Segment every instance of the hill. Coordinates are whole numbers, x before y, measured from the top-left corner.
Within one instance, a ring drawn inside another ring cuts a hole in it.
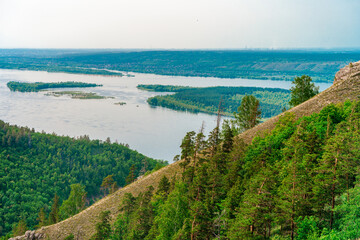
[[[351,116],[355,105],[349,102],[341,106],[332,105],[320,113],[322,109],[332,103],[341,103],[347,100],[357,100],[360,93],[360,61],[342,69],[336,74],[333,86],[306,102],[249,130],[238,136],[238,141],[244,140],[248,145],[257,135],[264,135],[264,138],[256,138],[255,145],[250,146],[251,153],[255,157],[261,157],[263,152],[271,153],[272,148],[268,148],[267,144],[272,144],[274,147],[273,157],[277,157],[280,152],[288,151],[289,156],[293,156],[292,152],[285,146],[293,146],[297,149],[305,150],[309,148],[298,145],[301,141],[290,142],[296,137],[296,133],[302,128],[306,129],[306,136],[315,141],[315,146],[317,140],[324,142],[325,136],[328,134],[334,143],[336,143],[336,137],[341,135],[341,128],[337,127],[337,124],[346,124],[347,118]],[[140,192],[144,192],[150,185],[156,187],[163,175],[171,178],[176,173],[181,173],[182,165],[185,161],[179,161],[141,179],[109,196],[101,200],[92,206],[72,217],[54,225],[48,226],[38,230],[38,233],[44,233],[51,239],[64,239],[67,235],[71,233],[78,239],[89,239],[95,231],[96,220],[102,210],[110,210],[113,223],[116,219],[116,217],[119,213],[119,205],[124,199],[125,194],[129,192],[137,196]],[[246,162],[247,167],[253,167],[254,173],[248,173],[249,176],[243,176],[251,183],[255,184],[252,190],[247,186],[247,191],[243,193],[242,198],[246,197],[250,199],[259,201],[263,204],[269,202],[270,198],[267,198],[267,194],[261,195],[263,187],[267,189],[275,185],[270,182],[266,184],[267,178],[273,176],[272,172],[265,172],[266,176],[260,175],[251,161]],[[253,224],[244,220],[240,217],[235,219],[240,228],[244,223],[247,230],[252,230],[251,234],[258,234],[262,231],[259,224],[265,224],[264,236],[266,237],[272,226],[268,226],[266,221]],[[314,156],[321,159],[316,160],[317,164],[326,163],[326,156],[322,156],[323,151],[331,153],[331,145],[326,145],[325,149],[317,147],[315,153],[306,153],[309,157]],[[242,216],[261,217],[265,216],[252,215],[257,208],[243,208],[249,212],[241,214]],[[290,199],[277,199],[284,204],[283,207],[277,210],[285,211],[288,206],[286,201]],[[283,222],[285,227],[283,231],[294,232],[289,226],[289,222]],[[284,182],[275,184],[284,185],[283,191],[288,191],[285,187],[289,180],[285,175]],[[274,163],[274,169],[266,167],[265,170],[278,171],[277,164],[283,162],[279,161]],[[307,118],[303,118],[300,122],[291,121],[291,116],[297,119],[311,115],[313,115]],[[285,165],[281,171],[287,172],[292,171]],[[195,205],[191,210],[196,212],[201,205]],[[277,126],[277,132],[265,135],[264,134],[273,130]],[[268,211],[269,206],[261,205],[263,211]],[[290,157],[291,166],[296,166],[293,158]],[[276,125],[281,117],[286,117],[280,124]],[[285,139],[285,145],[278,140]],[[200,187],[199,182],[194,182],[195,185]],[[206,228],[209,224],[198,227]],[[265,217],[272,218],[271,214]],[[252,191],[257,192],[251,196]],[[275,149],[278,144],[280,149]],[[240,150],[236,154],[242,154]],[[258,196],[265,196],[259,199]],[[308,123],[311,127],[306,127]],[[328,123],[328,129],[325,128]],[[303,138],[300,134],[298,137]],[[253,178],[255,175],[258,179]],[[194,179],[198,179],[194,175]],[[278,221],[282,221],[280,217]],[[201,170],[201,165],[198,165]]]
[[[13,126],[0,121],[0,231],[2,236],[11,231],[13,224],[22,219],[26,220],[27,226],[32,228],[38,223],[37,216],[42,207],[46,214],[50,212],[50,208],[55,194],[59,196],[60,202],[68,198],[71,184],[81,184],[86,188],[88,205],[101,197],[103,193],[100,187],[105,176],[112,175],[118,186],[124,186],[132,164],[137,168],[136,175],[141,170],[146,162],[147,170],[152,170],[159,162],[130,149],[123,144],[112,143],[108,141],[90,140],[88,136],[83,136],[77,139],[36,132],[28,128]]]
[[[132,72],[149,73],[163,75],[230,78],[265,79],[278,80],[292,80],[295,76],[308,75],[312,77],[315,82],[332,82],[332,77],[338,69],[346,65],[346,63],[354,61],[360,58],[360,51],[350,51],[272,50],[215,50],[211,51],[201,50],[175,51],[168,50],[156,51],[138,51],[104,50],[100,51],[82,50],[31,50],[0,50],[0,68],[11,69],[39,70],[53,72],[63,72],[84,74],[121,75],[121,73],[104,70],[105,69]]]

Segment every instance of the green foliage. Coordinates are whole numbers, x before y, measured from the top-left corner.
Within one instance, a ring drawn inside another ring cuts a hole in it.
[[[47,225],[46,212],[45,214],[44,208],[41,208],[39,212],[38,217],[36,220],[38,221],[38,224],[34,227],[39,228],[40,228]]]
[[[126,178],[126,184],[129,184],[135,181],[136,179],[135,173],[136,169],[134,163],[130,168],[129,174]]]
[[[112,193],[116,191],[117,187],[117,183],[114,181],[113,176],[114,175],[108,175],[108,176],[104,178],[102,182],[101,187],[103,189],[105,196],[108,193]]]
[[[233,112],[237,110],[243,99],[246,95],[252,95],[259,99],[262,115],[262,117],[267,118],[280,114],[283,108],[289,108],[288,103],[290,100],[290,91],[283,89],[249,87],[218,87],[196,88],[166,85],[139,85],[138,88],[144,90],[165,92],[170,91],[170,90],[177,93],[170,95],[155,96],[148,99],[148,103],[153,106],[160,106],[182,111],[201,112],[213,114],[217,114],[220,100],[222,101],[221,108],[225,115],[233,116]]]
[[[27,230],[27,225],[25,220],[23,219],[21,219],[18,223],[14,225],[12,232],[13,236],[19,236],[24,235]]]
[[[305,216],[304,218],[300,217],[298,220],[297,224],[298,226],[297,235],[297,239],[306,240],[316,240],[320,238],[320,235],[321,233],[319,228],[318,225],[319,220],[316,217],[312,216]]]
[[[240,131],[244,131],[254,127],[255,126],[259,123],[260,123],[260,118],[261,112],[259,108],[260,103],[258,99],[257,99],[252,95],[247,95],[243,97],[243,98],[237,112],[234,112],[234,114],[235,120],[238,125],[240,129]]]
[[[99,221],[96,225],[96,232],[91,238],[91,240],[104,240],[109,239],[109,238],[111,234],[110,215],[110,211],[104,211],[100,213],[100,218],[99,216],[100,223]]]
[[[60,219],[59,214],[60,203],[59,202],[59,197],[55,192],[54,200],[53,198],[53,203],[51,208],[51,212],[49,214],[48,224],[53,224],[59,222]]]
[[[290,88],[291,92],[291,99],[289,103],[291,107],[297,106],[301,103],[306,101],[319,93],[319,87],[316,87],[314,83],[312,83],[312,78],[306,75],[304,75],[300,77],[295,77],[292,83],[294,86]]]
[[[65,240],[75,240],[75,238],[73,234],[71,234],[64,239]]]
[[[59,210],[59,215],[62,220],[74,215],[78,213],[85,208],[86,198],[87,194],[85,190],[85,186],[84,186],[80,184],[73,184],[69,187],[71,188],[70,194],[68,199],[64,200]]]
[[[8,88],[12,91],[27,92],[37,92],[41,90],[55,88],[79,88],[92,87],[103,86],[101,85],[94,84],[79,82],[67,82],[47,83],[39,82],[31,83],[19,82],[11,81],[7,83]]]
[[[87,193],[87,200],[90,205],[101,196],[101,183],[106,176],[113,175],[113,180],[120,186],[124,186],[126,177],[129,173],[130,168],[133,164],[138,170],[143,166],[142,162],[146,160],[149,172],[159,163],[159,167],[166,164],[149,158],[120,144],[103,142],[98,140],[90,140],[88,136],[83,136],[77,139],[66,137],[61,137],[51,134],[37,133],[27,128],[19,128],[0,121],[0,235],[5,235],[11,231],[14,223],[18,222],[21,217],[25,218],[30,229],[39,224],[38,215],[41,207],[49,220],[48,224],[54,223],[60,220],[58,212],[62,202],[69,197],[71,184],[80,184],[84,186]]]
[[[87,74],[116,75],[123,75],[117,72],[102,70],[107,69],[131,72],[139,72],[166,75],[231,78],[286,80],[291,81],[295,76],[312,75],[316,81],[333,82],[333,77],[340,67],[344,66],[351,62],[356,62],[360,57],[359,51],[332,51],[264,50],[216,50],[206,51],[202,50],[194,51],[170,51],[166,50],[160,51],[125,51],[101,50],[58,50],[2,49],[0,55],[0,68],[7,69],[20,69]]]
[[[247,145],[237,138],[231,140],[231,126],[225,122],[220,139],[219,146],[227,141],[230,147],[215,147],[216,151],[208,151],[196,154],[200,137],[194,132],[187,133],[183,140],[182,148],[183,162],[183,177],[178,179],[168,195],[158,190],[154,195],[146,192],[137,197],[127,196],[122,206],[123,213],[117,218],[113,239],[288,239],[356,239],[360,237],[360,212],[358,207],[360,192],[360,186],[355,180],[359,173],[360,145],[360,119],[359,102],[346,102],[340,105],[329,105],[317,114],[295,120],[294,114],[288,113],[282,116],[272,131],[255,138],[251,144]],[[209,146],[215,143],[211,134],[205,145]],[[158,189],[163,189],[166,181],[164,177]]]
[[[138,89],[143,90],[157,92],[179,92],[183,90],[193,89],[190,87],[186,86],[182,86],[164,85],[149,85],[139,84],[137,87]]]

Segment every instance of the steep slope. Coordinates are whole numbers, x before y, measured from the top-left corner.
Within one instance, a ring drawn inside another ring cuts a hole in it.
[[[360,95],[360,61],[350,64],[343,68],[338,72],[336,73],[333,85],[329,88],[314,97],[303,103],[287,111],[295,113],[296,117],[297,118],[314,113],[319,112],[322,108],[331,103],[339,103],[349,99],[350,100],[358,99]],[[249,143],[255,135],[267,130],[271,130],[275,127],[275,123],[279,120],[279,117],[285,113],[279,115],[274,117],[263,123],[258,125],[251,129],[239,135],[239,137],[243,138],[245,142]]]
[[[49,239],[63,239],[71,233],[73,233],[76,239],[88,239],[94,232],[97,217],[101,211],[110,210],[114,219],[118,212],[118,207],[125,193],[130,192],[135,195],[144,190],[148,186],[152,185],[156,188],[162,176],[171,177],[181,172],[178,161],[154,173],[143,178],[107,197],[80,213],[62,222],[38,230],[38,233],[45,233]],[[349,100],[357,99],[360,94],[360,62],[357,62],[343,68],[336,74],[333,86],[306,102],[288,111],[294,112],[297,118],[313,113],[318,112],[325,106],[331,103],[337,103]],[[270,131],[274,127],[279,115],[238,136],[249,142],[255,135],[265,131]]]

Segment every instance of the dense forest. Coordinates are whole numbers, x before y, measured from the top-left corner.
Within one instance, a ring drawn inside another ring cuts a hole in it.
[[[233,116],[233,113],[236,112],[241,103],[241,99],[246,95],[252,95],[259,99],[262,116],[262,118],[268,118],[280,114],[284,108],[288,108],[290,99],[290,91],[283,89],[251,87],[218,87],[196,88],[166,85],[138,85],[139,89],[150,91],[167,92],[175,92],[175,94],[150,97],[147,101],[151,106],[161,106],[176,110],[195,112],[201,112],[213,114],[217,114],[220,101],[221,101],[221,110],[228,116]]]
[[[41,82],[30,83],[22,82],[11,81],[7,83],[8,88],[12,91],[27,92],[37,92],[45,89],[60,88],[81,88],[92,87],[103,86],[101,85],[88,83],[78,82],[72,82],[74,81],[66,82],[47,83]]]
[[[93,239],[234,239],[356,239],[360,237],[360,215],[358,207],[358,200],[360,196],[359,170],[360,152],[360,101],[354,102],[349,101],[338,105],[328,105],[321,112],[295,120],[293,113],[287,113],[280,118],[274,130],[257,137],[248,146],[239,138],[233,138],[233,130],[226,121],[221,131],[217,128],[212,131],[207,139],[201,131],[187,133],[181,144],[182,174],[177,178],[169,179],[164,176],[157,189],[150,187],[137,196],[127,194],[118,208],[122,211],[111,226],[109,212],[101,212]]]
[[[308,75],[312,77],[315,82],[332,82],[334,74],[342,67],[351,62],[357,61],[360,57],[360,51],[347,51],[271,50],[230,50],[224,51],[218,50],[210,51],[200,50],[178,51],[147,51],[135,50],[131,51],[119,50],[60,50],[18,49],[12,50],[0,49],[0,68],[9,69],[16,69],[39,70],[53,72],[111,75],[123,75],[120,73],[108,71],[103,69],[133,72],[150,73],[164,75],[234,78],[285,80],[292,80],[295,76]]]
[[[8,233],[17,226],[24,225],[26,230],[46,224],[44,219],[49,218],[48,223],[53,223],[70,216],[108,193],[105,180],[111,177],[112,183],[111,188],[122,187],[138,176],[155,168],[157,169],[166,163],[149,158],[130,149],[125,144],[111,143],[110,138],[106,141],[90,140],[88,136],[83,136],[77,139],[36,132],[27,128],[14,126],[0,121],[0,236]],[[71,208],[77,196],[82,196],[80,199],[81,205],[72,210]],[[61,207],[57,217],[52,213],[56,210],[56,206]],[[130,174],[132,179],[128,178]]]

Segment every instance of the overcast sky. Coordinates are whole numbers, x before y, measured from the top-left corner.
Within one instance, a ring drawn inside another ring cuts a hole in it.
[[[342,47],[360,48],[360,0],[96,0],[0,0],[0,48],[150,48],[181,49],[210,48],[336,48]]]

